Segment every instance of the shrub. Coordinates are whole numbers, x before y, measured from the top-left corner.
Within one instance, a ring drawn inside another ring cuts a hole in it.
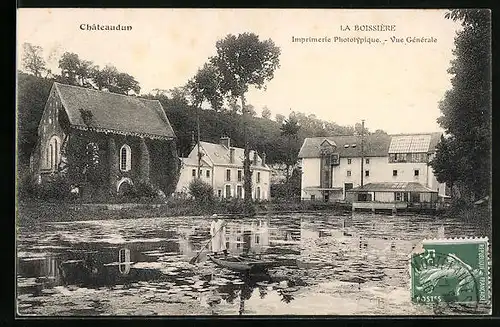
[[[152,184],[153,183],[141,181],[136,184],[136,195],[140,197],[154,198],[158,196],[158,194],[159,188]]]
[[[71,186],[65,179],[61,177],[56,176],[51,179],[45,181],[40,184],[34,184],[34,194],[38,197],[44,199],[57,199],[62,200],[67,199],[70,195]]]
[[[124,182],[120,187],[119,194],[118,192],[119,197],[128,199],[137,197],[137,193],[136,186],[132,184],[126,183]]]
[[[243,214],[253,216],[256,212],[256,208],[254,203],[252,202],[245,202],[244,199],[233,198],[228,201],[227,200],[226,208],[227,212],[233,214]]]
[[[189,191],[192,196],[198,201],[203,202],[209,202],[213,201],[213,187],[209,184],[204,182],[199,179],[194,179],[189,185]]]
[[[17,177],[17,196],[20,198],[26,198],[31,196],[34,195],[36,185],[33,181],[33,179],[30,174],[26,172],[22,173],[20,172]]]

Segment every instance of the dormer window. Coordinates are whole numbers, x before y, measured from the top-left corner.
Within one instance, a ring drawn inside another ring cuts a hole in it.
[[[356,148],[356,144],[352,144],[351,146],[352,148]]]
[[[344,148],[348,148],[351,146],[349,144],[345,144],[344,147]]]

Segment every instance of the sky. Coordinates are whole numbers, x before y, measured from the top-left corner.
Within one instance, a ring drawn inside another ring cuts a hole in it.
[[[291,111],[313,114],[318,118],[335,122],[340,125],[353,125],[364,119],[368,130],[381,129],[391,134],[442,131],[436,121],[440,114],[438,105],[446,90],[451,88],[450,77],[447,71],[453,58],[454,38],[460,27],[458,23],[444,18],[445,10],[427,9],[423,10],[277,9],[24,9],[18,9],[17,30],[19,64],[21,44],[27,42],[41,46],[48,67],[59,74],[58,61],[63,52],[76,52],[81,59],[90,60],[101,67],[111,63],[120,71],[130,74],[138,80],[143,94],[155,89],[169,89],[184,85],[210,57],[216,54],[215,42],[229,34],[253,32],[262,40],[271,38],[281,50],[280,66],[265,90],[250,89],[247,95],[247,102],[253,105],[258,113],[266,105],[275,114],[289,115]],[[131,31],[89,31],[80,29],[80,24],[123,25],[133,26]],[[359,37],[378,38],[385,42],[377,43],[334,42],[334,37]],[[418,43],[393,43],[390,37],[405,38],[422,37],[435,38],[436,42]],[[354,31],[355,25],[389,25],[395,31]],[[330,37],[332,42],[301,43],[292,41],[292,37],[298,38],[315,37]]]

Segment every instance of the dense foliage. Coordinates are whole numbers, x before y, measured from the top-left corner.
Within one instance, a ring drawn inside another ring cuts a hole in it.
[[[453,52],[456,57],[451,63],[449,73],[453,75],[451,80],[452,88],[447,91],[440,105],[442,116],[437,120],[446,131],[449,137],[440,144],[435,158],[431,163],[440,182],[446,182],[456,186],[460,197],[474,200],[490,194],[491,180],[491,16],[489,10],[477,10],[461,9],[448,12],[446,18],[462,22],[462,30],[458,32],[455,41],[455,48]]]
[[[246,94],[251,86],[260,89],[265,87],[265,83],[273,79],[275,70],[280,67],[279,59],[281,52],[280,48],[276,46],[271,39],[261,41],[257,35],[253,33],[244,33],[236,35],[230,34],[216,43],[216,55],[209,60],[217,70],[220,76],[220,84],[219,88],[224,95],[228,95],[241,100],[243,132],[244,142],[244,159],[243,163],[244,175],[244,190],[246,194],[252,194],[252,172],[250,168],[251,161],[249,156],[250,150],[249,142],[248,119],[256,114],[252,106],[246,103]],[[250,197],[245,197],[245,202],[251,202]]]
[[[213,200],[213,196],[214,192],[213,187],[209,184],[205,182],[204,182],[200,179],[194,179],[189,185],[189,192],[197,201],[204,202],[210,202]]]

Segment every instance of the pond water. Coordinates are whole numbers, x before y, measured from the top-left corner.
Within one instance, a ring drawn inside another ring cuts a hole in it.
[[[267,272],[248,276],[239,274],[218,266],[206,257],[206,248],[195,264],[188,263],[208,241],[210,220],[190,217],[106,220],[59,223],[44,223],[36,226],[18,227],[17,238],[18,255],[17,268],[17,311],[22,315],[302,315],[435,315],[433,307],[413,304],[410,299],[409,253],[424,238],[485,236],[485,232],[478,225],[465,223],[457,220],[420,216],[394,216],[367,214],[340,216],[325,214],[293,214],[228,220],[226,239],[230,254],[248,254],[279,263]],[[471,314],[470,309],[446,308],[446,314]],[[479,308],[474,313],[489,314],[490,308]]]

